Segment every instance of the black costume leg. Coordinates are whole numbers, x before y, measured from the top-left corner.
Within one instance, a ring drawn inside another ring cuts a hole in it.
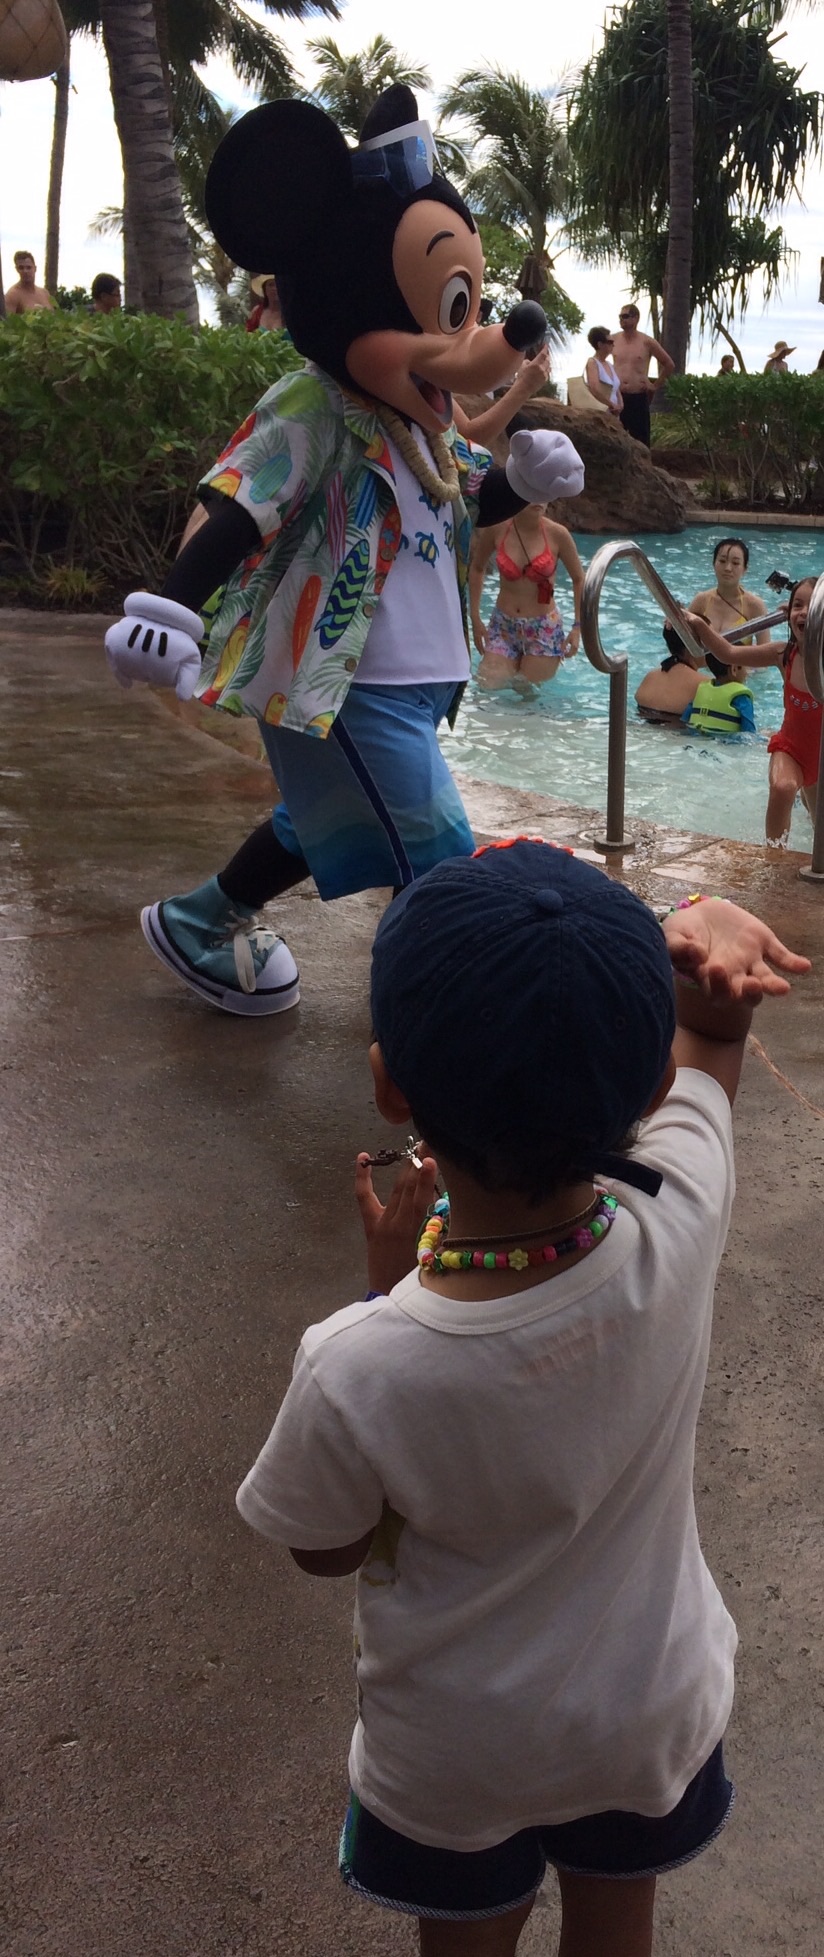
[[[294,855],[279,842],[269,818],[247,838],[217,878],[220,888],[231,901],[255,910],[307,878],[311,874],[304,857]]]

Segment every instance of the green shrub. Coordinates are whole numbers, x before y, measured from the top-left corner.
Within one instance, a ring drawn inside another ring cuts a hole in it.
[[[93,608],[103,595],[102,579],[89,572],[83,566],[66,564],[57,565],[51,564],[37,580],[37,590],[41,592],[46,603],[57,608],[79,610]]]
[[[753,375],[737,374],[720,378],[676,377],[667,386],[690,446],[703,452],[708,480],[716,482],[729,475],[732,466],[738,472],[740,501],[752,507],[775,502],[790,511],[807,511],[824,505],[824,375]]]
[[[163,580],[191,508],[196,484],[261,395],[282,373],[302,363],[283,334],[246,334],[244,330],[204,328],[196,334],[182,322],[119,314],[85,316],[45,311],[8,319],[0,328],[0,545],[6,545],[3,570],[24,569],[32,581],[32,596],[42,577],[51,576],[51,603],[62,583],[53,570],[83,570],[84,588],[112,594],[144,584],[153,589]],[[67,603],[73,586],[63,577]]]
[[[694,493],[699,503],[709,508],[722,509],[730,505],[735,505],[737,492],[735,485],[723,478],[713,476],[700,479],[693,484]]]

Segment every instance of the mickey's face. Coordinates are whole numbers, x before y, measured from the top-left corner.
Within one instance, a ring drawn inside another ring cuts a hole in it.
[[[392,138],[417,123],[417,103],[408,88],[394,84],[369,112],[358,151],[351,151],[337,125],[315,105],[288,100],[253,109],[229,130],[211,163],[206,186],[207,211],[216,238],[234,261],[250,269],[265,266],[276,271],[283,315],[297,350],[337,380],[395,408],[432,434],[448,427],[452,417],[451,390],[485,393],[507,382],[518,368],[521,352],[541,338],[547,322],[533,301],[517,305],[502,326],[477,326],[484,256],[472,216],[456,189],[440,176],[421,182],[414,171],[419,159],[416,141],[411,163]],[[403,189],[403,174],[409,165],[412,189]]]
[[[480,302],[484,260],[478,231],[470,228],[463,217],[445,204],[428,199],[412,204],[403,215],[395,233],[392,257],[395,277],[401,293],[424,332],[455,336],[475,323]]]
[[[353,340],[346,353],[347,368],[357,386],[382,399],[432,433],[445,429],[452,420],[451,390],[482,391],[509,378],[519,363],[519,354],[504,342],[500,331],[476,326],[484,265],[480,236],[461,214],[443,202],[423,198],[409,205],[396,227],[392,249],[392,267],[397,287],[420,332],[371,331]],[[491,364],[495,374],[486,379]]]

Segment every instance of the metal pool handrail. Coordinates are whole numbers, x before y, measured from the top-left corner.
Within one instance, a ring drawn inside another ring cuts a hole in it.
[[[817,579],[810,601],[804,638],[803,664],[806,682],[812,695],[820,702],[824,703],[824,574]],[[816,811],[814,826],[811,863],[799,872],[803,878],[814,881],[824,881],[824,742],[822,742],[819,763]]]
[[[605,578],[614,563],[627,558],[692,656],[701,664],[704,660],[704,650],[686,622],[681,608],[640,546],[631,538],[604,544],[596,552],[586,572],[581,603],[581,634],[586,654],[595,668],[610,677],[608,741],[606,834],[593,840],[600,851],[631,850],[635,843],[624,834],[628,660],[627,653],[607,654],[601,638],[599,619],[600,598]],[[785,609],[721,635],[733,645],[785,619]],[[821,629],[824,636],[824,596],[822,592]],[[822,852],[824,856],[824,823],[822,819]]]

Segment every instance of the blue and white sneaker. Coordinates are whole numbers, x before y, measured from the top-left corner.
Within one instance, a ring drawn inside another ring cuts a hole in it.
[[[284,1012],[299,1003],[299,973],[290,949],[276,933],[260,923],[255,913],[229,900],[215,878],[193,892],[143,908],[140,924],[148,944],[158,958],[201,997],[218,1008],[240,1015],[259,1016]]]

